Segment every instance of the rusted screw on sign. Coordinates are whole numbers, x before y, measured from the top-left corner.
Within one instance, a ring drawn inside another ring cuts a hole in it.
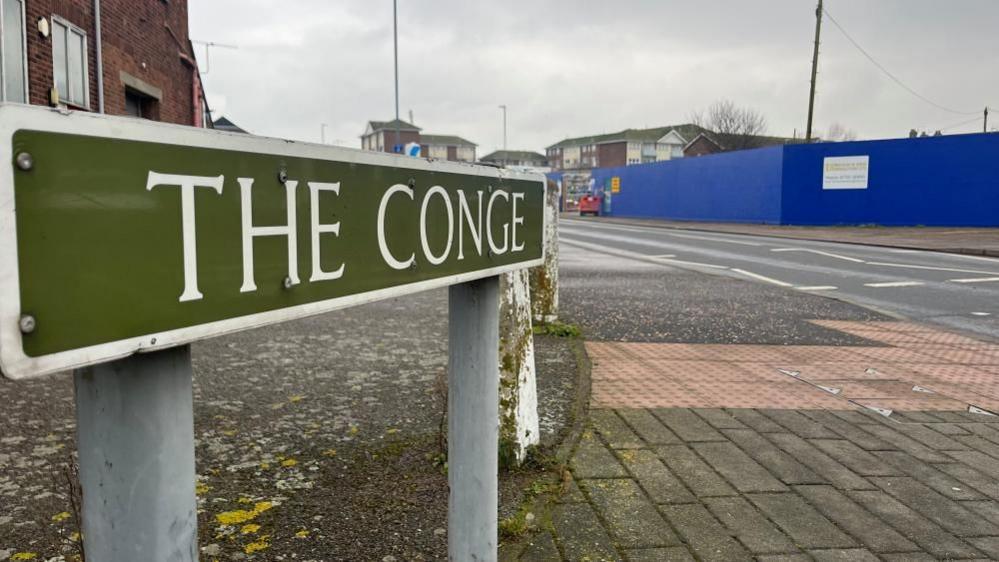
[[[19,320],[19,327],[22,333],[28,334],[33,332],[36,327],[36,321],[34,317],[30,315],[22,315]]]
[[[410,178],[408,181],[408,185],[411,190],[414,190],[416,185],[416,181],[415,178]]]
[[[279,182],[283,184],[287,182],[288,178],[287,172],[285,169],[281,169],[278,173],[278,178]]]
[[[16,159],[16,164],[18,168],[24,171],[28,171],[32,169],[33,165],[33,158],[31,154],[26,152],[22,152],[17,154]]]
[[[286,276],[283,280],[283,287],[286,289],[290,289],[293,285],[291,278]]]

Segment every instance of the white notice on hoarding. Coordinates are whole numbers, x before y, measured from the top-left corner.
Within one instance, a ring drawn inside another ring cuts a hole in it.
[[[868,189],[869,156],[864,156],[826,157],[823,162],[823,190],[842,189]]]

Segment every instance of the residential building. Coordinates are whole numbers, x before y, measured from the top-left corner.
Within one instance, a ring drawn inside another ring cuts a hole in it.
[[[369,121],[365,131],[361,138],[361,149],[383,152],[402,152],[402,148],[411,143],[415,143],[421,146],[421,156],[443,160],[470,162],[475,162],[476,144],[457,136],[451,135],[443,135],[423,134],[421,128],[402,120],[390,121]]]
[[[187,0],[1,0],[0,29],[3,40],[0,49],[0,100],[146,118],[154,120],[202,127],[208,125],[204,94],[188,32]]]
[[[546,152],[549,165],[556,170],[572,170],[631,165],[684,157],[684,148],[692,139],[706,130],[696,125],[684,124],[680,125],[642,129],[630,129],[608,134],[566,139],[547,148]]]
[[[801,142],[795,139],[757,135],[739,135],[716,133],[694,124],[679,125],[644,129],[627,129],[616,133],[567,139],[547,148],[548,160],[553,170],[584,170],[601,167],[616,167],[710,154],[721,152]]]
[[[497,150],[481,158],[481,161],[511,167],[543,168],[549,166],[545,156],[539,153],[531,151],[523,151]]]
[[[421,156],[442,160],[472,162],[476,161],[476,144],[457,136],[451,135],[440,135],[420,134]]]
[[[226,117],[221,117],[213,121],[213,128],[217,130],[239,133],[248,134],[248,131],[245,130],[237,125]]]

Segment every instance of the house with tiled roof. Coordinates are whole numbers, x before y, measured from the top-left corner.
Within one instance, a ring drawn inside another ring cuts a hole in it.
[[[425,134],[420,127],[402,120],[369,121],[364,134],[361,137],[361,149],[383,152],[403,152],[402,148],[411,143],[417,144],[421,147],[420,156],[444,160],[470,162],[475,162],[476,144],[461,137],[452,135]]]
[[[566,139],[548,147],[546,152],[549,165],[556,170],[570,170],[621,166],[653,162],[684,157],[683,148],[692,140],[707,129],[693,124],[682,124],[670,126],[641,129],[627,129],[614,133]]]
[[[542,168],[548,165],[546,157],[539,153],[531,151],[503,150],[497,150],[483,157],[481,161],[508,167],[519,167]]]

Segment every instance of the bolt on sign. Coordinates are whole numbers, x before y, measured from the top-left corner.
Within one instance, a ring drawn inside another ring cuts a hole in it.
[[[440,162],[87,114],[21,106],[0,106],[0,155],[9,164],[0,170],[0,368],[9,378],[24,378],[108,361],[137,352],[158,349],[377,300],[460,283],[542,263],[544,177],[450,162]]]

